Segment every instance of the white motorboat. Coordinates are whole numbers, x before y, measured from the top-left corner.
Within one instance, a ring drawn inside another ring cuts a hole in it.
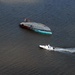
[[[53,47],[49,45],[40,45],[38,46],[42,49],[50,50],[54,50],[54,47]]]
[[[51,51],[55,51],[62,52],[66,52],[75,53],[75,49],[73,50],[72,50],[69,48],[63,48],[55,47],[48,45],[39,45],[40,48],[43,49]]]

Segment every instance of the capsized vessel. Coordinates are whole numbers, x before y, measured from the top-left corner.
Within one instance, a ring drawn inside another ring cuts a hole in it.
[[[27,19],[25,19],[25,21],[20,23],[20,27],[32,30],[39,33],[46,34],[52,34],[52,33],[51,29],[47,26],[43,24],[34,22],[27,21]]]

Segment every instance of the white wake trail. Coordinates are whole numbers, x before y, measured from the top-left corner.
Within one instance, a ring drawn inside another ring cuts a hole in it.
[[[75,53],[75,48],[55,48],[54,51],[65,52]]]

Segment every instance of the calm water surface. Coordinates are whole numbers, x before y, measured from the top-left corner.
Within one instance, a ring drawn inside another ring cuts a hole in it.
[[[61,47],[68,47],[74,48],[75,46],[75,34],[74,36],[75,30],[75,1],[73,0],[59,0],[61,1],[55,0],[18,0],[1,0],[0,3],[0,75],[75,75],[75,54],[58,52],[47,51],[45,50],[40,50],[38,46],[40,44],[48,44],[48,43],[54,46]],[[25,19],[23,18],[28,18],[32,21],[43,23],[50,27],[52,30],[53,34],[52,36],[39,34],[37,33],[26,30],[19,27],[19,23],[23,21]]]

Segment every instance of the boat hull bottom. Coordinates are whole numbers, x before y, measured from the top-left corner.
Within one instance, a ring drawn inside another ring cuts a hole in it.
[[[26,26],[22,24],[20,24],[21,29],[22,28],[31,30],[38,33],[51,35],[53,33],[50,31],[45,31],[39,30]]]

